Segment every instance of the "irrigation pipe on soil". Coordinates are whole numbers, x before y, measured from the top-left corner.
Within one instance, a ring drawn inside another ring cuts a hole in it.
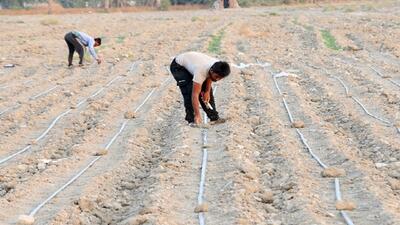
[[[29,100],[34,100],[44,95],[45,95],[55,89],[61,86],[57,85],[56,85],[51,88],[36,95],[29,98]]]
[[[395,81],[394,80],[389,78],[390,77],[386,77],[380,72],[371,66],[368,66],[369,68],[373,70],[376,74],[382,78],[388,78],[389,81],[395,85],[399,87],[400,87],[400,84]]]
[[[60,86],[59,83],[51,88],[40,93],[34,96],[28,98],[28,102],[29,101],[35,100],[47,94]],[[22,103],[18,103],[13,106],[6,109],[0,112],[0,116],[5,113],[15,109],[22,105],[20,104]],[[66,71],[62,72],[61,76],[62,76],[69,70],[64,70]],[[26,84],[31,82],[29,79],[28,81],[26,81],[22,84]],[[92,67],[89,67],[89,71],[91,68]],[[91,73],[89,72],[88,72],[89,74]],[[4,86],[7,87],[9,86]]]
[[[331,76],[334,78],[339,81],[344,88],[347,96],[350,96],[363,110],[367,115],[381,122],[386,125],[395,127],[399,134],[400,132],[400,127],[396,127],[396,125],[387,120],[375,115],[374,115],[368,111],[365,107],[358,99],[351,95],[350,95],[349,90],[346,84],[340,78],[336,76]]]
[[[297,127],[296,131],[300,138],[303,144],[304,144],[311,155],[319,164],[319,165],[325,169],[328,168],[319,158],[319,157],[315,155],[311,148],[308,144],[307,141],[304,136]],[[278,91],[278,92],[282,97],[282,101],[285,106],[285,108],[289,117],[290,122],[293,123],[294,121],[290,111],[288,105],[285,100],[284,96],[283,96],[276,79],[275,75],[273,75],[273,78],[275,86]],[[340,178],[335,178],[335,196],[337,201],[341,200],[340,184],[339,179]],[[341,214],[347,225],[354,225],[351,219],[344,210],[339,210]]]
[[[5,113],[7,113],[7,112],[15,109],[19,107],[20,105],[18,102],[16,105],[9,107],[0,112],[0,116]]]
[[[39,141],[44,138],[60,119],[72,111],[72,108],[77,108],[81,106],[83,104],[89,100],[87,99],[93,98],[99,94],[112,84],[114,82],[118,79],[123,77],[119,75],[115,77],[110,81],[93,94],[90,96],[81,101],[75,106],[58,115],[51,123],[47,129],[37,138],[33,141],[35,143]],[[27,151],[32,148],[32,144],[28,144],[28,145],[19,151],[8,156],[2,159],[0,159],[0,165],[23,153]],[[133,66],[132,66],[128,72],[132,71]]]
[[[53,90],[59,87],[59,85],[55,85],[55,86],[34,96],[30,97],[29,100],[35,100],[40,97],[47,94]],[[20,105],[21,107],[21,103],[18,103],[13,106],[9,107],[4,110],[0,112],[0,117],[3,114],[15,109],[19,107]]]
[[[203,153],[202,157],[201,172],[199,188],[198,199],[198,206],[202,205],[204,202],[204,190],[206,178],[207,165],[208,157],[208,152],[207,148],[208,140],[207,141],[208,133],[207,128],[203,128],[201,132],[202,136],[202,147]],[[205,225],[205,217],[204,212],[199,212],[198,216],[200,225]],[[208,121],[207,116],[205,112],[203,112],[203,124],[207,124]],[[214,96],[215,94],[218,86],[217,85],[213,91]]]
[[[104,156],[99,155],[101,156],[97,156],[85,167],[73,177],[61,187],[52,194],[45,200],[32,210],[29,215],[30,217],[34,217],[37,212],[47,203],[51,200],[58,194],[66,188],[76,180],[97,161]],[[125,128],[129,120],[130,119],[125,119],[121,126],[119,130],[106,145],[105,150],[108,150]],[[156,86],[155,88],[153,88],[140,105],[136,108],[134,112],[136,113],[148,100],[153,94],[157,88]],[[171,78],[169,78],[161,84],[165,84]]]

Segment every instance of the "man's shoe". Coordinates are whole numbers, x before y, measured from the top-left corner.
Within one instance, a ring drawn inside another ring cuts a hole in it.
[[[219,118],[219,119],[212,121],[210,121],[210,125],[214,125],[224,123],[226,122],[226,119],[222,118]]]
[[[189,123],[189,126],[193,128],[201,128],[206,129],[210,128],[208,124],[202,124],[204,123],[199,124],[193,123]]]

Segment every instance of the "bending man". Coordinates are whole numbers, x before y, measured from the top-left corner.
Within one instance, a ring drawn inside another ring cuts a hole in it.
[[[230,74],[230,68],[229,64],[199,52],[186,52],[175,57],[170,66],[170,69],[180,89],[183,96],[185,109],[186,113],[185,120],[191,123],[200,124],[202,120],[199,108],[199,103],[210,120],[215,123],[220,123],[226,121],[220,118],[216,109],[214,98],[212,91],[212,82],[215,82],[224,78]]]
[[[98,63],[99,64],[101,63],[101,59],[97,56],[95,51],[94,48],[101,45],[101,38],[94,38],[90,36],[83,32],[76,31],[72,31],[72,32],[67,33],[64,38],[69,48],[68,65],[70,68],[72,65],[73,55],[76,50],[79,55],[79,66],[83,65],[84,47],[87,47],[91,55]]]

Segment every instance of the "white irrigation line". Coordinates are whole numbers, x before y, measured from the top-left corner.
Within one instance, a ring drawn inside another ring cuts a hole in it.
[[[201,172],[199,188],[198,199],[198,205],[199,205],[203,204],[204,196],[204,190],[206,179],[207,164],[208,158],[208,151],[206,145],[207,147],[208,142],[207,137],[208,137],[208,133],[207,129],[202,129],[201,133],[202,135],[202,148],[203,152],[201,168]],[[199,224],[201,225],[205,225],[205,217],[204,212],[199,212],[198,216],[199,218]],[[205,112],[203,112],[203,124],[207,124],[208,121],[207,116]],[[213,91],[213,95],[215,95],[218,86],[216,86]]]
[[[131,66],[129,70],[129,74],[131,72],[136,68],[137,64],[138,64],[142,61],[138,60],[136,61],[134,61]]]
[[[35,100],[40,97],[47,94],[57,88],[61,86],[59,85],[55,85],[55,86],[34,96],[28,98],[30,99],[27,100]],[[4,110],[0,112],[0,116],[5,113],[9,111],[13,110],[20,106],[22,104],[17,104]],[[30,80],[26,81],[22,84],[26,84],[32,81]],[[63,75],[67,72],[65,71],[61,74]],[[9,86],[4,86],[7,87]]]
[[[328,168],[328,166],[326,166],[318,156],[313,152],[311,148],[308,144],[306,139],[303,134],[302,134],[298,128],[296,128],[296,131],[300,137],[301,140],[308,150],[309,152],[312,156],[324,169]]]
[[[49,89],[34,96],[29,98],[30,100],[34,100],[44,95],[45,95],[55,89],[61,86],[57,85],[55,85],[55,86]]]
[[[383,74],[371,66],[368,65],[369,68],[373,70],[376,74],[382,78],[384,77]]]
[[[349,93],[349,90],[347,86],[339,77],[330,75],[334,78],[339,81],[344,88],[345,88],[346,94],[347,96],[351,96],[351,97],[363,110],[366,114],[375,119],[387,125],[395,127],[398,132],[399,134],[400,132],[400,127],[396,127],[396,125],[387,120],[372,114],[366,108],[358,99],[353,96],[352,97]],[[373,67],[369,65],[367,66],[374,71],[379,77],[384,78],[386,77],[380,72]],[[399,86],[400,88],[400,84],[393,80],[389,78],[388,80],[397,86]],[[327,70],[325,68],[325,73],[329,74]]]
[[[6,113],[19,107],[20,105],[21,104],[16,104],[16,105],[9,107],[0,112],[0,116]]]
[[[353,96],[350,97],[363,109],[363,110],[366,114],[375,119],[387,125],[390,125],[395,127],[395,125],[388,121],[369,112],[365,107],[358,99]],[[346,94],[347,96],[351,96],[349,94],[349,90],[347,86],[340,78],[336,76],[331,76],[334,78],[339,81],[344,88],[345,88]]]
[[[50,67],[45,64],[43,64],[43,68],[44,67],[48,70],[52,70],[51,67]]]
[[[96,156],[92,161],[77,174],[73,177],[66,183],[52,194],[45,200],[36,207],[30,212],[29,216],[34,217],[37,212],[47,203],[52,199],[58,194],[71,184],[77,179],[87,170],[97,161],[104,156]],[[119,130],[106,145],[105,149],[108,150],[125,128],[129,120],[125,119],[121,126]],[[152,90],[146,97],[140,105],[136,108],[134,112],[137,112],[148,100],[152,95],[157,88],[153,88]],[[164,81],[162,84],[166,83]],[[169,80],[170,78],[166,79]]]
[[[385,76],[380,72],[373,67],[368,65],[369,68],[373,70],[376,74],[382,78],[385,78]],[[392,79],[388,78],[389,81],[395,85],[399,87],[400,87],[400,84],[395,81]]]
[[[75,107],[78,108],[83,104],[88,101],[88,99],[94,98],[95,97],[102,92],[114,82],[118,79],[120,79],[122,76],[119,75],[115,77],[105,85],[98,90],[94,93],[88,97],[79,102]]]
[[[154,92],[156,89],[157,88],[153,88],[146,98],[145,99],[141,104],[134,112],[136,113],[146,102],[151,96]]]
[[[294,120],[291,114],[287,103],[284,97],[282,95],[282,100],[285,108],[288,113],[289,119],[292,124],[294,121]]]
[[[22,84],[25,85],[32,82],[32,80],[25,80],[27,81],[23,81]],[[4,89],[10,87],[9,85],[3,85],[5,86],[1,86],[0,89]],[[50,68],[43,64],[43,65],[47,70],[51,71],[51,68]],[[62,72],[61,75],[62,76],[69,70],[66,70]],[[13,86],[20,85],[18,84],[13,84]],[[36,72],[35,73],[36,75]]]
[[[29,80],[22,83],[25,85],[32,82],[32,80]]]
[[[334,183],[335,181],[335,196],[337,201],[341,201],[342,199],[340,188],[340,182],[339,178],[335,178]],[[354,225],[353,221],[351,219],[346,212],[347,211],[341,210],[340,211],[340,212],[342,216],[348,225]]]
[[[199,187],[198,200],[198,205],[199,205],[203,204],[204,190],[206,176],[207,164],[208,156],[208,152],[206,147],[204,147],[207,143],[207,131],[205,128],[202,132],[203,146],[202,150],[203,150],[202,162],[201,167],[201,174]],[[199,223],[200,225],[204,225],[205,223],[205,217],[204,212],[200,212],[198,215],[199,219]],[[207,119],[205,114],[204,117],[204,122],[207,123]]]
[[[63,190],[68,186],[80,176],[89,168],[99,159],[100,159],[100,156],[97,156],[95,159],[80,172],[76,175],[69,181],[65,184],[58,190],[51,195],[44,201],[41,203],[35,208],[30,212],[29,216],[33,217],[42,207],[59,193]]]
[[[400,88],[400,83],[398,83],[395,81],[391,79],[389,79],[389,81],[397,86],[399,86]]]
[[[324,168],[324,169],[328,167],[314,154],[311,148],[308,144],[307,141],[304,136],[297,127],[296,129],[296,133],[297,132],[302,142],[306,147],[313,158],[318,162],[320,166]],[[335,195],[338,200],[342,199],[341,198],[339,178],[335,178]],[[354,225],[351,219],[344,210],[339,210],[347,225]],[[286,111],[290,118],[293,118],[291,115],[289,108],[283,96],[282,95],[282,99],[284,103]],[[278,83],[277,82],[274,75],[273,74],[274,83],[280,94],[281,94]],[[290,122],[294,122],[292,121],[294,120],[290,119]]]
[[[98,160],[103,156],[96,156],[89,164],[71,179],[55,192],[46,199],[30,212],[29,216],[33,216],[48,202],[58,194],[72,183],[78,178],[88,169]],[[119,131],[118,131],[107,145],[105,148],[107,151],[109,148],[123,130],[125,127],[127,123],[127,121],[124,121]]]
[[[280,89],[278,84],[277,83],[276,77],[274,76],[273,75],[273,80],[276,88],[277,88],[279,94],[282,95],[282,93]]]
[[[119,75],[115,77],[100,89],[94,93],[90,96],[79,102],[75,107],[77,108],[79,107],[87,101],[88,99],[93,98],[103,91],[104,89],[108,87],[114,82],[118,79],[122,78],[124,76]],[[133,62],[129,70],[128,69],[128,73],[132,72],[133,70],[136,66],[138,62],[139,61],[134,61],[136,62]]]
[[[0,164],[1,164],[13,158],[18,155],[23,153],[28,150],[32,147],[31,145],[27,145],[26,147],[19,151],[9,156],[7,156],[7,157],[0,160]]]
[[[339,77],[333,76],[333,77],[339,81],[345,89],[346,95],[349,96],[350,96],[349,90],[347,86]]]
[[[59,85],[55,85],[55,86],[47,90],[36,95],[29,98],[29,100],[35,100],[40,97],[46,94],[59,87]],[[17,103],[16,105],[9,107],[4,110],[0,112],[0,116],[5,113],[15,109],[21,105],[22,104]]]
[[[263,68],[270,66],[270,64],[268,63],[251,63],[247,64],[241,63],[238,65],[231,63],[232,66],[236,68],[241,69],[247,68],[253,66],[259,66]]]
[[[58,120],[59,120],[64,116],[73,110],[71,109],[68,110],[62,113],[55,118],[50,125],[39,137],[34,140],[37,141],[38,141],[45,137],[52,128],[54,127]]]
[[[296,131],[300,137],[301,140],[308,150],[309,152],[313,157],[323,168],[327,168],[327,167],[314,153],[311,148],[308,144],[306,139],[303,134],[302,134],[298,128],[296,128]],[[290,122],[293,123],[294,121],[294,120],[288,105],[284,97],[282,95],[282,101],[289,117]],[[273,76],[273,78],[275,86],[280,94],[281,94],[281,92],[275,76]]]
[[[352,96],[352,99],[358,103],[365,112],[365,113],[374,118],[386,124],[390,125],[390,122],[386,120],[374,115],[370,113],[358,99]]]
[[[39,137],[35,139],[35,143],[39,141],[47,135],[48,133],[55,125],[60,119],[72,111],[72,109],[69,109],[64,112],[58,115],[52,122],[49,126]],[[0,159],[0,164],[2,164],[23,153],[30,149],[31,149],[32,145],[30,144],[29,144],[21,150],[6,157],[2,159]],[[108,87],[109,86],[116,80],[122,76],[117,76],[109,82],[103,87],[98,91],[97,90],[94,94],[80,102],[76,107],[77,108],[82,104],[86,102],[89,98],[92,98],[99,94],[102,91],[106,89],[104,87]]]

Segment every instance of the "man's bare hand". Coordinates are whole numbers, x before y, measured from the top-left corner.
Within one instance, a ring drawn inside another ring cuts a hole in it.
[[[194,123],[198,125],[199,124],[201,124],[202,119],[200,115],[199,116],[195,116],[194,121]]]
[[[207,92],[207,91],[203,93],[202,98],[203,102],[207,103],[208,102],[210,101],[210,92]]]

